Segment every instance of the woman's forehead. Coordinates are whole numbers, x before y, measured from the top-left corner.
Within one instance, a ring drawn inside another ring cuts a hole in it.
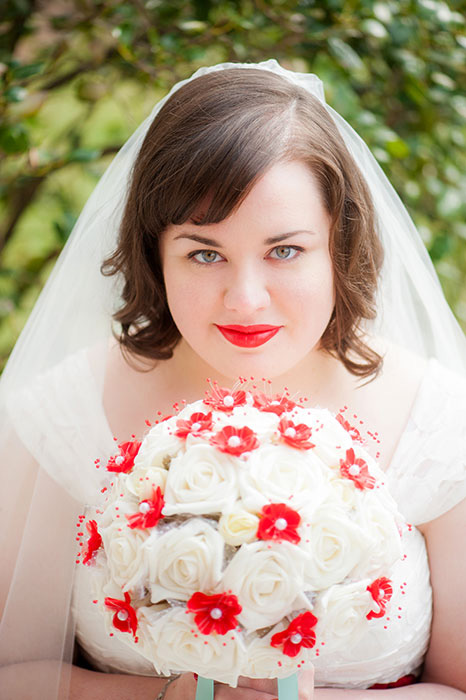
[[[168,238],[172,240],[195,240],[205,245],[220,246],[227,243],[231,237],[243,234],[257,242],[272,245],[281,241],[293,234],[304,232],[314,234],[328,231],[329,219],[317,182],[307,166],[299,161],[292,161],[274,165],[258,180],[244,199],[227,217],[220,221],[211,223],[203,223],[202,217],[205,213],[206,202],[184,223],[168,227],[166,231]]]

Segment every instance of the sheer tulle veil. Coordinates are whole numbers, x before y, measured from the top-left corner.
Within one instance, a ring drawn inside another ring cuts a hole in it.
[[[120,302],[119,280],[101,276],[101,261],[114,250],[131,169],[150,123],[166,99],[187,81],[182,81],[161,101],[115,157],[87,203],[17,343],[2,377],[0,388],[2,510],[1,515],[1,550],[5,569],[12,578],[0,630],[0,666],[37,661],[37,665],[13,666],[0,684],[0,698],[20,697],[14,689],[19,676],[37,693],[32,697],[52,699],[68,697],[68,669],[73,657],[74,621],[70,612],[77,546],[76,522],[86,503],[95,502],[100,482],[85,465],[65,464],[50,448],[49,436],[67,443],[67,424],[47,425],[47,406],[26,401],[31,387],[42,381],[50,370],[85,348],[92,348],[90,363],[95,382],[95,394],[85,396],[76,410],[85,412],[90,432],[89,462],[104,455],[109,445],[100,433],[103,418],[102,397],[107,349],[112,327],[112,314]],[[435,357],[455,372],[466,373],[466,341],[444,298],[432,264],[409,215],[365,144],[340,116],[327,106],[344,140],[369,185],[377,213],[378,229],[385,255],[378,298],[377,318],[368,330],[404,346],[425,357]],[[325,103],[323,85],[317,76],[286,71],[274,59],[258,64],[223,64],[198,70],[189,81],[211,71],[222,71],[233,67],[256,68],[273,72],[301,86]]]

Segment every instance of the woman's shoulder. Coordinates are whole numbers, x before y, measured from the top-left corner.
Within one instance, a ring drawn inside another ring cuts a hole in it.
[[[407,382],[409,386],[418,386],[423,378],[424,374],[428,367],[429,361],[423,357],[401,345],[391,342],[383,338],[372,336],[368,341],[369,346],[381,355],[383,361],[381,367],[381,375],[397,386],[404,386]]]

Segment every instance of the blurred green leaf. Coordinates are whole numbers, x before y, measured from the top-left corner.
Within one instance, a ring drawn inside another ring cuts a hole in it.
[[[62,245],[64,245],[68,239],[72,231],[77,219],[77,217],[75,213],[69,211],[65,211],[63,217],[61,221],[54,221],[53,225],[55,230]]]
[[[134,28],[132,24],[128,22],[126,22],[119,25],[112,30],[112,36],[122,43],[128,45],[132,43],[134,35]]]
[[[12,68],[11,73],[11,78],[14,80],[23,80],[39,74],[44,70],[45,64],[44,62],[37,62],[37,63],[18,65]]]
[[[27,150],[29,146],[29,139],[28,132],[21,123],[16,124],[0,126],[0,149],[7,154],[15,154],[23,152]]]
[[[94,161],[101,156],[101,150],[91,149],[79,148],[71,151],[66,155],[66,162],[79,162],[84,163]]]
[[[459,216],[462,210],[466,215],[466,198],[465,193],[455,189],[447,189],[439,199],[437,207],[439,215],[443,218],[448,219],[454,217]]]
[[[180,38],[173,34],[172,32],[161,37],[160,43],[166,51],[178,51],[180,47]]]
[[[187,21],[183,21],[178,24],[179,28],[184,32],[188,34],[193,35],[199,34],[206,31],[207,27],[206,23],[204,21],[194,20],[189,20]]]
[[[363,32],[368,34],[378,39],[384,39],[388,37],[388,32],[384,25],[380,22],[374,19],[364,20],[361,24],[361,28]]]
[[[17,86],[13,85],[8,88],[4,91],[3,95],[6,101],[12,103],[21,102],[25,98],[27,94],[27,90],[21,86]]]
[[[405,158],[409,155],[410,151],[408,144],[400,138],[386,142],[386,148],[388,153],[395,158],[401,159]]]
[[[359,56],[350,45],[341,40],[339,37],[331,37],[328,42],[331,53],[335,56],[341,65],[345,68],[351,70],[364,71],[365,67],[363,62]]]
[[[431,257],[434,262],[441,260],[451,250],[452,244],[451,239],[445,234],[439,234],[434,240],[432,244],[429,249],[429,253]]]
[[[193,0],[193,4],[195,12],[196,19],[202,22],[204,22],[208,20],[210,12],[212,8],[212,0]]]

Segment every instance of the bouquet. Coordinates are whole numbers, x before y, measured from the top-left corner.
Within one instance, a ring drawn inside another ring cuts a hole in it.
[[[401,556],[401,519],[384,483],[383,473],[364,448],[359,433],[340,415],[335,416],[325,409],[307,408],[285,397],[268,397],[259,391],[232,391],[215,386],[205,399],[185,406],[180,412],[153,425],[141,443],[136,440],[121,444],[106,466],[113,477],[105,503],[86,524],[87,539],[81,543],[82,563],[94,566],[95,603],[100,608],[109,634],[118,636],[150,660],[159,675],[188,671],[235,686],[239,676],[284,679],[322,656],[356,642],[371,626],[384,624],[392,595],[391,569]]]

